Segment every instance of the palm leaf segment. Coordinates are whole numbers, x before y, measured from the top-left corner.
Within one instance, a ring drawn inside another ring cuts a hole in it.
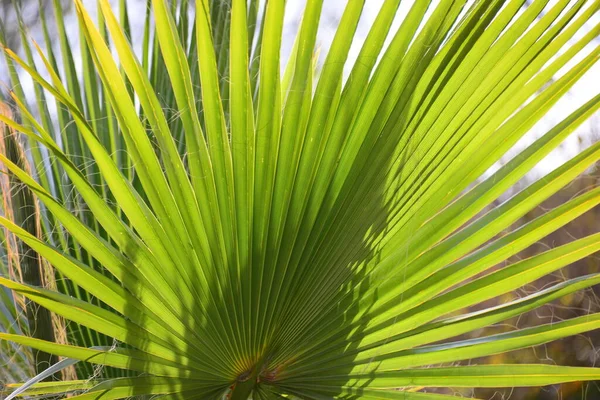
[[[34,192],[44,206],[46,238],[38,239],[4,217],[0,223],[50,262],[78,291],[52,291],[0,278],[0,283],[81,327],[70,346],[2,332],[0,338],[64,357],[134,372],[120,379],[118,373],[87,380],[33,385],[26,394],[73,393],[73,399],[120,398],[142,394],[161,394],[184,399],[302,398],[433,399],[443,396],[414,391],[424,387],[501,387],[541,385],[600,378],[598,369],[539,365],[491,365],[421,368],[475,358],[540,344],[600,327],[600,314],[480,338],[461,340],[458,336],[514,317],[568,294],[600,283],[599,274],[575,278],[503,305],[470,314],[465,308],[518,288],[600,250],[600,234],[591,235],[489,273],[482,274],[600,203],[600,189],[593,189],[505,235],[496,236],[600,159],[599,142],[485,214],[481,213],[600,107],[600,95],[591,99],[488,178],[469,186],[508,151],[599,58],[598,45],[576,63],[569,62],[599,34],[600,24],[575,41],[575,33],[598,12],[600,1],[535,1],[523,9],[524,0],[415,1],[397,31],[391,28],[400,0],[385,1],[346,80],[344,69],[365,0],[349,0],[318,77],[313,53],[323,0],[308,0],[293,52],[282,75],[279,66],[285,1],[197,1],[190,20],[187,1],[170,5],[161,0],[150,1],[140,58],[135,55],[127,38],[130,32],[126,8],[116,17],[107,0],[99,1],[99,26],[78,0],[75,4],[82,38],[83,71],[77,72],[57,6],[62,62],[50,48],[38,54],[48,72],[37,72],[30,45],[24,40],[27,61],[6,49],[11,72],[20,64],[35,82],[37,118],[20,91],[13,93],[23,122],[1,117],[3,123],[27,136],[34,159],[50,158],[49,171],[41,167],[33,178],[1,154],[2,163]],[[59,103],[58,130],[51,120],[46,97]]]

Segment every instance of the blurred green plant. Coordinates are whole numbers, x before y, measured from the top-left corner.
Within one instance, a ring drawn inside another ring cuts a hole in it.
[[[32,373],[35,362],[31,353],[27,348],[20,347],[12,343],[2,341],[1,345],[0,357],[1,361],[0,382],[13,382],[22,380]],[[16,334],[22,333],[21,327],[28,328],[28,323],[23,318],[19,311],[27,308],[22,298],[14,299],[11,292],[3,288],[0,292],[0,327],[1,331]],[[3,244],[1,248],[0,273],[4,276],[12,275],[15,280],[24,281],[20,264],[21,259],[15,242],[8,241],[2,229],[0,238]],[[4,167],[0,166],[1,171],[0,180],[0,185],[2,192],[2,210],[5,215],[18,208],[12,203],[13,197],[17,204],[24,196],[18,196],[18,189],[14,188],[9,173]],[[8,127],[0,122],[0,151],[10,157],[16,162],[23,164],[22,152],[14,134]],[[10,116],[10,110],[0,103],[0,113]],[[47,330],[51,335],[55,329],[51,327]]]
[[[600,327],[600,313],[474,338],[465,336],[600,283],[599,273],[579,275],[517,299],[471,312],[467,309],[522,287],[600,250],[600,233],[593,233],[525,259],[496,266],[600,204],[600,187],[586,191],[513,230],[513,224],[600,160],[599,142],[505,201],[483,212],[600,107],[600,94],[592,98],[488,178],[471,185],[537,123],[599,58],[600,47],[591,43],[600,31],[597,24],[575,40],[576,33],[598,12],[600,1],[538,0],[523,8],[524,0],[416,0],[395,33],[390,31],[400,0],[385,1],[346,80],[343,71],[366,0],[349,0],[319,74],[314,50],[323,0],[308,0],[291,57],[280,75],[284,0],[247,1],[148,2],[140,55],[133,52],[126,3],[121,1],[117,17],[107,0],[100,0],[97,22],[77,0],[81,59],[75,57],[59,0],[53,1],[56,33],[50,35],[45,12],[40,13],[45,49],[22,37],[23,56],[5,48],[18,120],[3,114],[0,121],[23,137],[32,161],[30,172],[3,151],[0,157],[12,179],[19,179],[42,203],[28,211],[41,227],[36,234],[5,210],[6,245],[14,236],[54,267],[55,288],[29,282],[15,274],[0,278],[0,284],[66,320],[67,341],[58,342],[16,332],[0,332],[1,340],[67,359],[24,385],[7,384],[8,398],[68,393],[74,399],[112,399],[149,394],[188,399],[364,398],[369,399],[436,399],[448,396],[424,392],[423,388],[535,386],[600,379],[600,369],[536,364],[489,364],[457,366],[452,363],[539,345]],[[59,382],[38,382],[78,360],[76,375]],[[19,67],[33,80],[33,102],[23,92]],[[60,332],[55,323],[44,334]],[[593,49],[574,61],[589,44]],[[28,329],[39,320],[29,317]]]

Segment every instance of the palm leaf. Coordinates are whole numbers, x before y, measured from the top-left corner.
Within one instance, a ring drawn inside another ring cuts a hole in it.
[[[25,57],[5,49],[20,120],[0,116],[0,122],[23,136],[38,167],[30,172],[4,152],[0,158],[6,169],[42,202],[43,235],[35,235],[7,212],[0,220],[11,240],[16,238],[53,266],[61,283],[55,289],[1,276],[0,285],[70,321],[68,344],[11,331],[0,332],[0,340],[77,361],[77,379],[54,383],[10,384],[14,396],[68,395],[77,399],[115,399],[148,394],[187,399],[363,398],[368,399],[441,399],[449,396],[424,392],[424,388],[536,386],[599,379],[599,369],[538,364],[454,365],[463,361],[530,347],[600,328],[599,314],[473,338],[462,336],[513,318],[600,283],[599,274],[576,277],[495,307],[470,308],[529,284],[600,250],[599,232],[518,261],[507,260],[600,204],[600,189],[590,189],[516,229],[513,224],[600,160],[599,142],[497,205],[493,204],[600,108],[600,95],[595,96],[486,179],[479,178],[518,142],[599,59],[600,47],[592,43],[600,31],[599,24],[576,36],[597,14],[600,1],[561,0],[549,7],[547,0],[536,0],[525,7],[523,0],[416,0],[397,29],[392,24],[401,2],[385,0],[347,77],[344,71],[366,1],[349,0],[321,68],[315,50],[323,0],[308,0],[285,72],[280,73],[285,1],[199,0],[191,7],[187,2],[148,1],[140,57],[134,49],[128,9],[122,1],[117,15],[107,0],[98,1],[99,21],[94,21],[80,0],[74,1],[82,43],[82,69],[77,68],[62,17],[64,12],[58,0],[53,3],[60,55],[54,53],[46,17],[42,14],[45,49],[22,38]],[[18,67],[35,83],[33,104],[19,87]],[[46,102],[50,97],[59,105],[55,121]]]

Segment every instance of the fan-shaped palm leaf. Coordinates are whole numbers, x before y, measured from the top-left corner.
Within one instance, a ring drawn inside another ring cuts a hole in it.
[[[46,259],[68,283],[54,291],[1,277],[2,285],[72,322],[71,344],[60,344],[11,333],[0,333],[0,339],[80,361],[79,381],[29,384],[25,394],[72,393],[74,399],[108,399],[157,394],[186,399],[362,398],[369,399],[437,399],[445,396],[417,391],[428,387],[502,387],[543,385],[600,378],[599,369],[541,365],[487,365],[451,366],[447,364],[536,345],[599,328],[600,316],[595,314],[470,340],[459,336],[509,319],[599,282],[599,274],[577,277],[496,307],[469,312],[468,307],[515,290],[600,250],[600,233],[588,236],[498,269],[494,267],[599,204],[600,189],[590,190],[515,230],[513,224],[600,159],[599,142],[497,206],[488,208],[600,107],[598,94],[486,179],[476,180],[529,131],[599,58],[600,46],[573,62],[600,32],[597,24],[576,40],[575,35],[598,11],[600,1],[536,0],[525,8],[523,0],[416,0],[397,30],[391,30],[400,0],[385,0],[347,79],[343,72],[366,0],[349,0],[321,70],[316,74],[315,44],[323,0],[308,0],[286,72],[279,74],[285,1],[198,1],[191,10],[186,2],[149,1],[141,57],[131,47],[129,20],[123,1],[118,19],[107,0],[99,0],[99,25],[78,0],[74,1],[81,33],[83,69],[78,72],[56,1],[61,60],[53,53],[51,35],[44,24],[47,47],[37,52],[46,70],[38,72],[30,44],[23,42],[27,60],[6,49],[10,67],[21,66],[35,82],[36,112],[21,92],[12,94],[22,121],[0,116],[1,121],[26,136],[38,169],[33,177],[1,153],[0,161],[43,202],[45,237],[39,239],[6,217],[0,219],[5,228]],[[58,126],[54,126],[47,99],[56,99]],[[112,368],[96,375],[89,363]]]

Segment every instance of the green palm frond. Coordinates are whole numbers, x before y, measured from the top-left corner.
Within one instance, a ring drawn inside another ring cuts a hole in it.
[[[22,54],[5,49],[18,119],[0,115],[0,121],[23,136],[35,169],[29,172],[0,152],[0,162],[41,201],[40,235],[33,234],[8,214],[0,217],[8,238],[15,237],[55,268],[56,289],[0,276],[0,285],[67,320],[67,341],[59,342],[8,331],[0,333],[0,340],[77,361],[76,380],[30,383],[19,396],[71,395],[73,399],[112,399],[149,395],[186,399],[267,399],[288,398],[441,399],[449,396],[427,392],[426,388],[537,386],[600,379],[600,369],[538,364],[458,365],[463,361],[535,346],[600,328],[599,314],[473,338],[463,336],[518,316],[600,282],[599,273],[576,277],[491,308],[486,301],[516,290],[599,251],[599,232],[518,261],[512,257],[600,204],[600,189],[594,187],[515,229],[515,223],[600,160],[600,142],[593,145],[504,201],[494,203],[600,108],[600,94],[592,98],[487,178],[480,178],[543,117],[599,59],[598,23],[579,35],[598,13],[600,1],[560,0],[549,6],[547,0],[462,0],[415,0],[397,29],[392,26],[401,1],[385,0],[347,77],[344,73],[366,0],[348,0],[333,41],[321,65],[315,51],[323,0],[307,1],[290,59],[281,61],[285,1],[205,0],[172,2],[148,0],[139,54],[133,50],[130,11],[123,0],[115,12],[108,0],[99,0],[96,21],[79,0],[74,2],[81,42],[80,61],[67,32],[60,1],[54,0],[53,16],[41,14],[42,47],[22,37]],[[25,93],[19,83],[26,73],[33,83],[33,93]]]

